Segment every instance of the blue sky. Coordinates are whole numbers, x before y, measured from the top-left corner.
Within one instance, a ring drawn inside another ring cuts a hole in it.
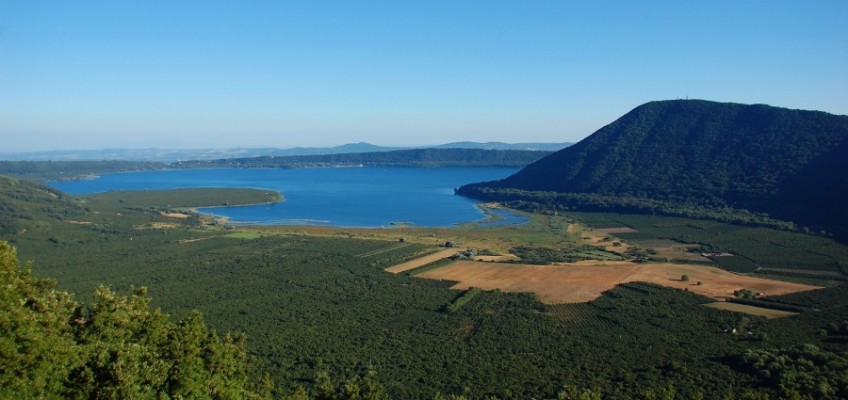
[[[651,100],[693,98],[742,103],[760,103],[848,115],[848,1],[458,1],[60,1],[0,0],[0,132],[4,151],[115,148],[263,147],[324,146],[363,141],[384,145],[417,145],[460,141],[549,142],[578,141],[638,105]]]

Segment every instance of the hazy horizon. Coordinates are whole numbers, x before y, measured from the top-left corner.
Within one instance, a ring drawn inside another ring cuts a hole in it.
[[[501,143],[509,145],[526,144],[547,144],[574,143],[572,142],[512,142],[490,141],[485,142],[458,140],[456,141],[441,143],[433,143],[402,145],[362,142],[339,143],[339,144],[311,146],[240,146],[206,147],[165,147],[159,146],[135,147],[80,148],[52,149],[26,150],[12,150],[0,149],[0,155],[54,153],[93,152],[124,151],[178,151],[196,151],[233,150],[238,149],[251,150],[274,149],[278,150],[311,149],[333,149],[351,145],[371,145],[386,148],[397,148],[408,149],[434,147],[454,143]]]
[[[647,101],[691,98],[822,111],[842,115],[848,114],[848,26],[842,20],[848,13],[848,2],[778,3],[723,1],[701,3],[659,2],[426,2],[256,2],[242,3],[207,1],[122,3],[98,1],[63,2],[0,1],[0,137],[6,138],[2,152],[161,148],[172,149],[329,147],[358,142],[403,147],[463,141],[488,142],[576,142]]]

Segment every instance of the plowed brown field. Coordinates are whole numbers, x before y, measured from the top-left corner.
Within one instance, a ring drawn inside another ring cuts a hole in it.
[[[621,283],[640,281],[678,288],[686,288],[690,291],[718,299],[732,297],[735,290],[748,289],[768,295],[777,295],[815,289],[818,287],[734,274],[714,267],[671,264],[638,264],[623,262],[585,262],[576,264],[539,266],[535,265],[458,261],[449,265],[422,273],[417,277],[441,280],[458,281],[452,288],[459,289],[477,287],[486,290],[498,289],[513,292],[531,292],[537,294],[544,303],[553,304],[588,302],[600,296],[602,292],[608,290]],[[683,274],[689,275],[689,282],[680,281]]]

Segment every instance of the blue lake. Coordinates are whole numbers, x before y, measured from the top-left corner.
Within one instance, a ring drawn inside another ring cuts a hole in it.
[[[348,227],[378,227],[401,223],[431,227],[478,221],[487,218],[473,200],[454,195],[454,189],[464,184],[505,178],[518,170],[514,168],[315,168],[311,169],[213,169],[179,170],[106,174],[96,179],[58,182],[51,182],[52,186],[71,194],[86,194],[116,190],[153,190],[204,187],[241,187],[278,190],[286,198],[283,202],[264,205],[206,208],[199,211],[229,218],[232,223],[242,224],[317,225]],[[501,219],[494,224],[523,223],[524,219],[500,210],[496,210]]]

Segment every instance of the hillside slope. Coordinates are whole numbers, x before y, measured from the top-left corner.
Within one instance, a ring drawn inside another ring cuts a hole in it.
[[[0,234],[16,234],[35,227],[48,225],[52,222],[80,215],[85,213],[83,206],[77,201],[57,190],[45,185],[25,180],[20,180],[0,175]]]
[[[822,112],[784,109],[765,105],[745,105],[694,100],[653,101],[640,106],[580,142],[536,162],[504,180],[464,186],[459,192],[467,196],[493,198],[495,192],[511,189],[601,196],[612,210],[618,206],[616,198],[641,199],[652,202],[703,207],[745,209],[813,226],[845,225],[848,219],[840,209],[846,189],[848,159],[844,158],[848,135],[848,116],[836,116]],[[575,204],[559,204],[567,208]]]

